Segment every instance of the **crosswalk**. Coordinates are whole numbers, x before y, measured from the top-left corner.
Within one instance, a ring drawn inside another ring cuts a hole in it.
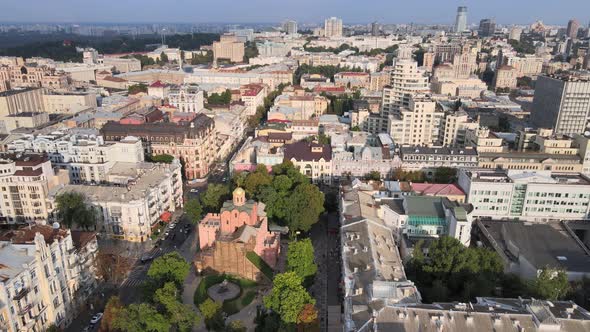
[[[137,287],[141,285],[147,278],[147,272],[149,268],[149,264],[142,264],[138,262],[132,269],[127,277],[122,283],[120,287],[127,287],[125,288],[133,287]],[[161,247],[157,248],[152,248],[149,253],[144,256],[151,256],[154,258],[164,255],[175,250],[175,249],[170,247],[164,248]]]

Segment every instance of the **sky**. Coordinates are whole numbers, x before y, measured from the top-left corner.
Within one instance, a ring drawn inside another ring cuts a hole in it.
[[[468,9],[468,24],[478,23],[481,18],[495,18],[499,24],[529,24],[537,20],[554,25],[566,25],[568,20],[575,17],[585,26],[590,20],[590,0],[464,0],[458,1],[436,0],[245,0],[54,0],[0,0],[0,22],[62,22],[79,23],[100,22],[123,23],[131,22],[206,23],[216,22],[231,23],[266,23],[279,22],[286,19],[294,19],[302,23],[310,23],[323,22],[324,18],[332,16],[341,17],[346,24],[377,21],[381,23],[434,23],[453,24],[457,5],[466,5]]]

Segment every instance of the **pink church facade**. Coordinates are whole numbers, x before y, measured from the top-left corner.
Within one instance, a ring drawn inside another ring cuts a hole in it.
[[[267,217],[264,211],[264,204],[250,200],[246,200],[245,193],[242,188],[237,188],[233,193],[233,199],[224,203],[219,214],[209,213],[203,218],[198,227],[200,246],[201,251],[214,250],[215,246],[219,241],[230,242],[239,242],[245,244],[250,248],[270,266],[274,268],[277,262],[280,251],[280,232],[269,231]]]

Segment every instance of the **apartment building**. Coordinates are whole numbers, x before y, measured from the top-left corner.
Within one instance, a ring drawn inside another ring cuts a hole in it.
[[[90,92],[68,92],[46,91],[44,92],[43,97],[44,108],[45,112],[52,114],[74,114],[86,109],[95,109],[97,106],[97,97],[96,93]]]
[[[204,92],[197,85],[185,84],[177,88],[172,88],[167,95],[169,104],[177,108],[177,111],[181,112],[185,112],[194,113],[201,112],[204,108]]]
[[[134,137],[127,137],[115,142],[107,142],[93,130],[88,133],[71,130],[69,131],[55,131],[45,135],[25,135],[8,143],[6,147],[8,152],[15,153],[23,153],[30,152],[46,154],[53,165],[68,171],[71,183],[100,183],[106,181],[107,174],[116,162],[138,163],[144,161],[144,153],[141,140]]]
[[[473,168],[478,166],[478,154],[476,150],[471,148],[428,147],[417,146],[411,147],[401,147],[399,152],[402,163],[402,168],[405,170],[414,171],[419,170],[425,172],[428,176],[433,175],[435,169],[440,167],[463,168]]]
[[[324,29],[324,36],[329,38],[332,37],[342,37],[343,35],[343,26],[342,19],[336,17],[332,17],[325,20]]]
[[[67,173],[63,172],[54,172],[51,163],[47,157],[39,154],[5,154],[0,157],[0,223],[13,223],[25,221],[45,224],[49,213],[46,200],[50,190],[56,186],[61,184],[68,183]]]
[[[401,107],[398,114],[388,116],[388,132],[396,143],[403,146],[414,145],[422,145],[427,146],[440,145],[443,136],[441,130],[444,123],[445,114],[430,97],[415,95],[409,99],[408,107]]]
[[[590,126],[590,73],[579,73],[558,75],[540,76],[537,80],[531,115],[531,119],[534,124],[541,128],[552,128],[556,134],[564,134],[568,135],[581,134]]]
[[[311,93],[307,93],[303,95],[291,95],[283,94],[275,98],[274,105],[281,107],[287,107],[299,110],[301,117],[297,120],[306,120],[314,117],[318,117],[325,113],[328,109],[329,101],[326,97],[317,95]]]
[[[16,89],[0,92],[0,118],[12,114],[16,114],[24,112],[45,112],[42,89],[38,88],[24,88],[22,89]]]
[[[493,82],[494,89],[503,88],[514,89],[517,85],[517,76],[518,78],[517,70],[513,67],[506,65],[504,65],[497,68],[496,71]]]
[[[506,219],[511,218],[535,221],[590,219],[589,211],[590,197],[590,179],[580,174],[553,173],[549,171],[506,170],[468,170],[464,169],[459,171],[458,183],[467,195],[467,202],[474,206],[473,217],[485,217]]]
[[[246,107],[246,113],[251,116],[256,114],[257,108],[264,105],[264,100],[268,93],[266,85],[261,84],[248,84],[240,86],[240,98]]]
[[[220,41],[213,43],[213,54],[215,60],[222,59],[226,59],[232,62],[243,62],[244,54],[244,43],[238,40],[238,37],[232,34],[221,35]]]
[[[426,93],[430,92],[428,78],[425,71],[419,68],[416,61],[406,59],[396,61],[390,74],[390,84],[383,89],[382,110],[382,115],[387,116],[393,114],[399,114],[401,108],[409,106],[412,95],[419,93]]]
[[[109,122],[100,130],[106,141],[119,141],[129,136],[137,137],[142,140],[146,153],[155,155],[162,154],[168,154],[184,161],[186,179],[193,179],[203,177],[209,173],[209,168],[214,162],[217,155],[217,133],[215,129],[215,121],[204,114],[200,113],[191,121],[178,123],[147,123],[140,125],[127,125],[114,122]]]
[[[133,58],[106,57],[102,57],[102,64],[110,68],[114,69],[115,72],[124,73],[137,71],[141,71],[141,63],[139,59]]]
[[[332,150],[329,144],[320,144],[302,141],[284,145],[284,161],[291,161],[300,171],[304,175],[310,178],[315,183],[323,182],[324,183],[331,183],[332,177]]]
[[[59,228],[59,225],[35,225],[18,229],[0,231],[0,255],[2,262],[2,280],[0,284],[0,328],[5,331],[44,331],[52,325],[62,329],[67,327],[86,304],[91,294],[96,287],[95,260],[98,249],[95,233],[71,231]]]
[[[87,204],[93,207],[98,213],[96,230],[108,237],[134,242],[141,242],[146,241],[163,216],[175,211],[183,206],[183,194],[180,162],[176,158],[171,164],[157,163],[130,163],[118,162],[112,167],[107,176],[107,183],[98,185],[68,185],[56,187],[51,192],[48,199],[51,211],[55,210],[55,198],[61,194],[69,192],[79,193],[85,196]]]
[[[444,121],[443,146],[456,147],[460,147],[465,146],[467,131],[479,129],[479,121],[474,121],[465,111],[459,110],[452,112],[448,112],[445,116]]]

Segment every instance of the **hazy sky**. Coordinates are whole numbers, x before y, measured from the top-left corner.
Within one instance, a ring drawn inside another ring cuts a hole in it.
[[[32,22],[169,22],[205,23],[210,22],[277,22],[289,18],[308,23],[319,22],[329,16],[341,16],[345,23],[364,23],[376,20],[383,23],[453,23],[457,5],[467,5],[469,10],[468,20],[470,24],[479,22],[482,17],[495,17],[498,23],[531,23],[539,18],[549,24],[565,25],[570,18],[575,17],[585,26],[590,19],[590,0],[474,0],[468,1],[422,0],[233,0],[44,0],[0,0],[0,22],[24,21]]]

